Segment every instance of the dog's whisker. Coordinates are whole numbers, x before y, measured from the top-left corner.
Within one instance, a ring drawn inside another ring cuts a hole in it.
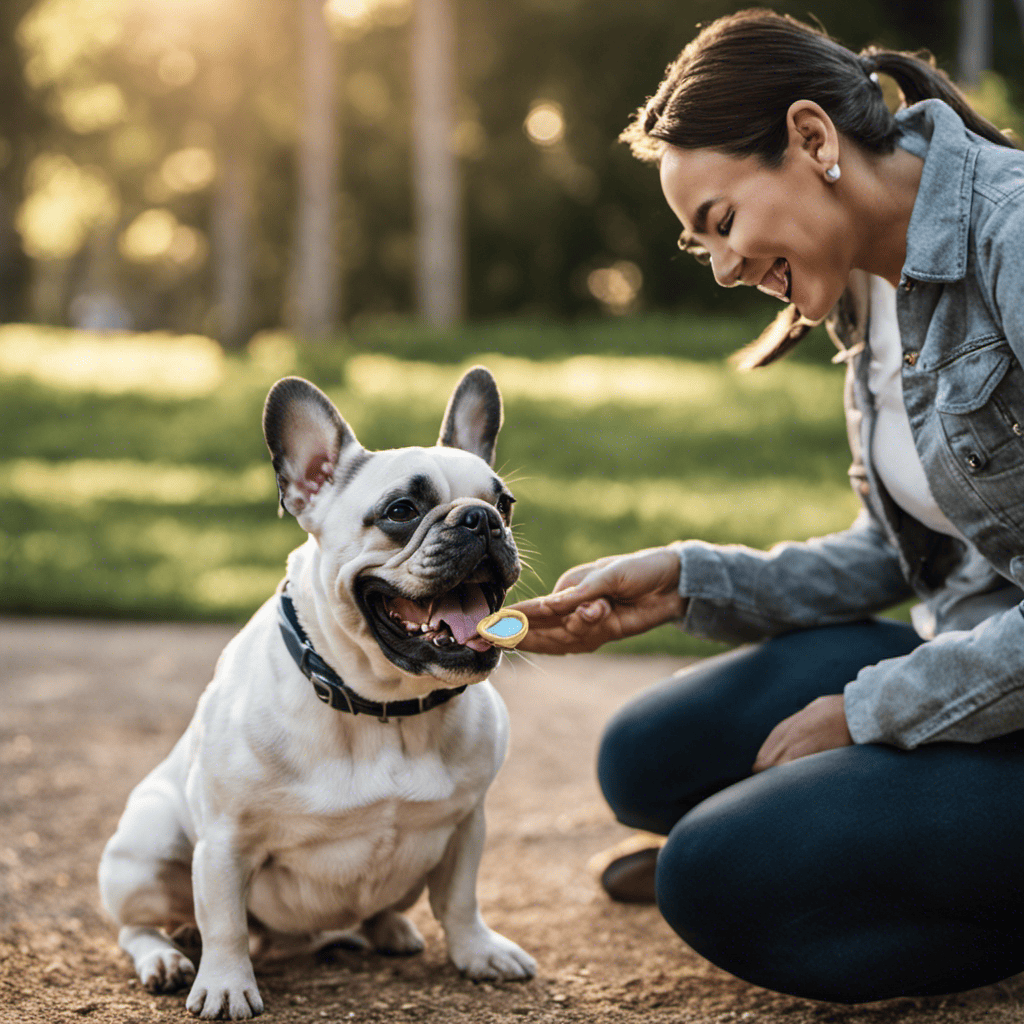
[[[535,578],[539,580],[541,577],[536,568],[527,561],[523,560],[521,561],[523,574]]]
[[[524,478],[522,475],[525,471],[522,467],[514,469],[509,469],[507,460],[501,464],[497,471],[502,478],[507,482],[519,481]]]
[[[554,678],[554,673],[548,668],[532,658],[531,656],[517,649],[509,652],[516,655],[520,659],[526,663],[531,669],[547,679]],[[510,662],[510,668],[517,668],[514,662]]]
[[[539,576],[537,568],[537,562],[543,559],[539,556],[529,552],[526,556],[520,556],[520,560],[522,571],[531,576]]]
[[[517,595],[523,591],[531,592],[536,590],[538,586],[542,589],[546,590],[547,588],[542,577],[540,577],[537,573],[530,570],[529,574],[535,582],[531,582],[521,576],[519,580],[510,592]]]

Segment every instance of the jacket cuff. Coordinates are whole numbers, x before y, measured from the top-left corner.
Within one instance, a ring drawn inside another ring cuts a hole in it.
[[[680,560],[679,594],[688,601],[686,612],[678,624],[682,630],[693,636],[725,643],[742,643],[763,639],[766,634],[765,625],[754,609],[745,609],[745,614],[740,614],[735,582],[736,566],[730,567],[723,555],[729,547],[695,540],[673,542],[668,546],[677,552]]]
[[[846,685],[844,689],[844,711],[849,732],[855,744],[887,742],[892,743],[892,739],[886,736],[879,723],[875,701],[872,697],[871,688],[855,680]]]

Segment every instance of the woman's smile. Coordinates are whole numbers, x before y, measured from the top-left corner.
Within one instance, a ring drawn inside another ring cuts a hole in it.
[[[757,285],[758,290],[779,299],[790,300],[792,284],[788,261],[783,258],[778,258],[772,265]]]
[[[818,321],[825,317],[843,293],[852,263],[851,239],[836,201],[836,186],[824,182],[819,164],[798,146],[778,167],[767,167],[756,157],[737,157],[709,149],[687,150],[667,145],[660,162],[662,189],[670,206],[682,224],[684,246],[707,251],[717,282],[725,288],[745,283],[780,301],[792,301],[807,320]]]

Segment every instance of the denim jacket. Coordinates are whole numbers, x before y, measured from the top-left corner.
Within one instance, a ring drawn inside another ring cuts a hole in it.
[[[849,348],[846,388],[847,426],[854,458],[850,478],[865,508],[849,530],[801,543],[782,543],[767,552],[688,540],[675,545],[681,560],[680,593],[690,599],[682,627],[693,634],[731,642],[759,640],[791,630],[857,620],[915,595],[921,600],[914,622],[929,640],[909,654],[866,667],[845,688],[846,717],[855,743],[881,742],[907,748],[934,741],[976,742],[1024,727],[1024,423],[1024,152],[990,144],[968,131],[954,111],[939,100],[928,100],[899,113],[900,146],[925,160],[907,237],[907,253],[896,301],[903,352],[902,390],[915,444],[936,503],[970,543],[935,533],[894,505],[869,461],[875,413],[867,386],[866,287],[857,277],[833,314],[832,328]]]

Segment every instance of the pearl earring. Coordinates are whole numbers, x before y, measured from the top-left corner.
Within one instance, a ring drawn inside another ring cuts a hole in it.
[[[825,170],[825,177],[830,183],[834,183],[840,179],[841,174],[841,170],[838,163]]]

